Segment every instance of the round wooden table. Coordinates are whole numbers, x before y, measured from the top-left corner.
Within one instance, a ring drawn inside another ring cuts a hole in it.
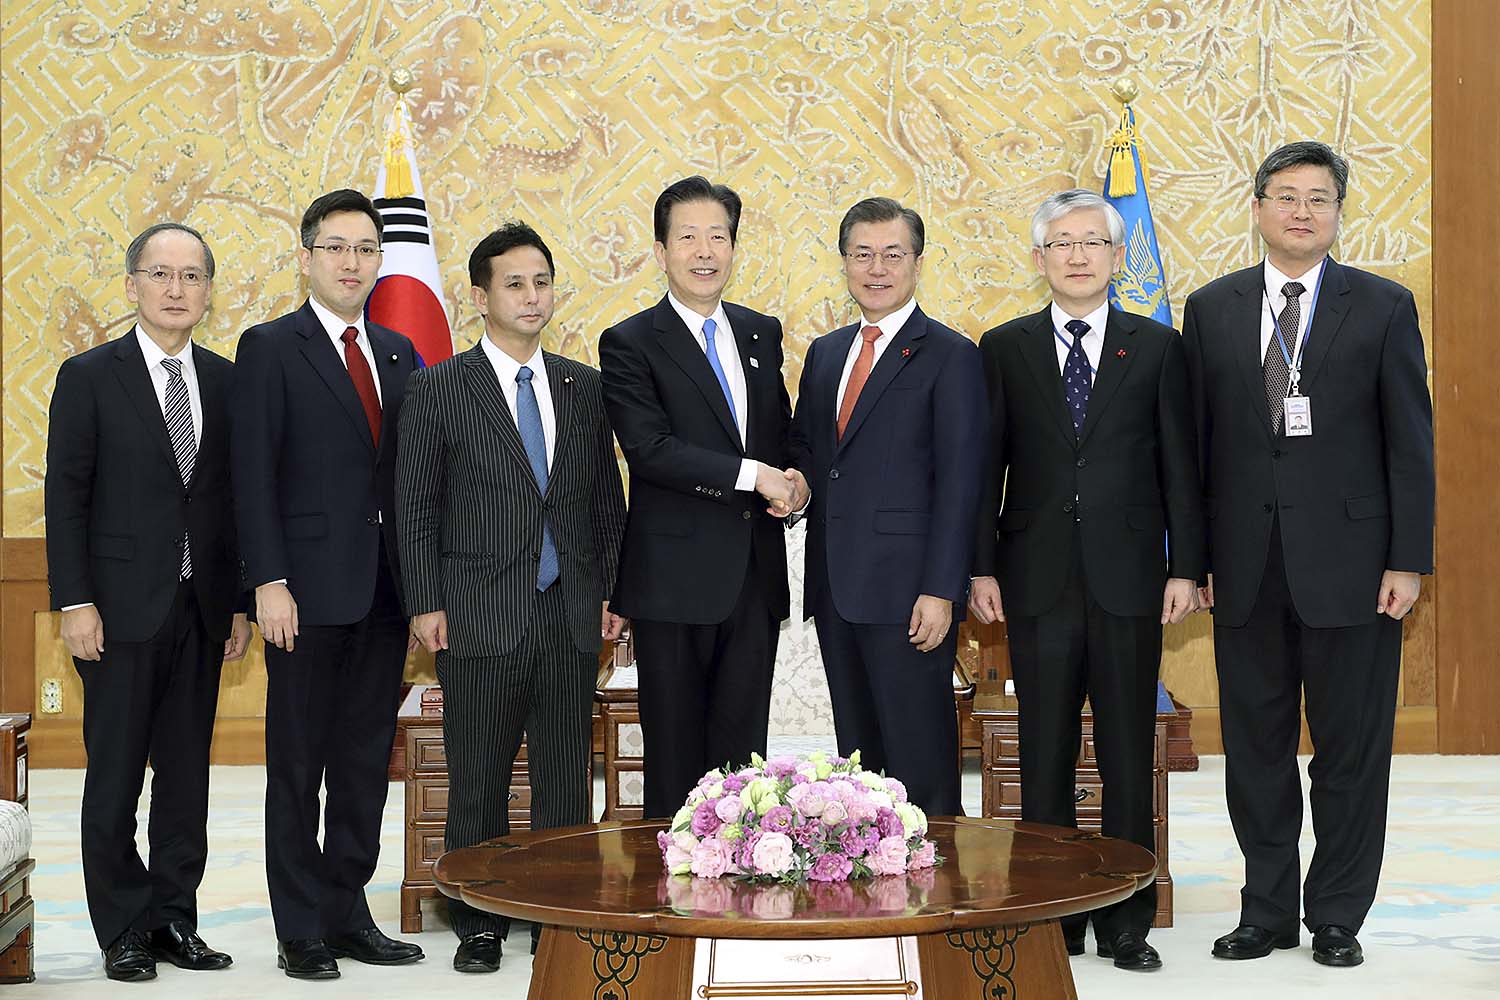
[[[815,954],[817,940],[901,938],[916,945],[892,952],[901,971],[880,981],[835,975],[827,992],[853,996],[920,996],[937,1000],[1076,997],[1058,918],[1120,901],[1151,881],[1156,867],[1152,854],[1135,844],[1065,828],[981,818],[931,818],[929,833],[945,862],[935,869],[848,883],[766,885],[665,875],[656,841],[660,821],[615,822],[523,833],[443,854],[433,870],[440,891],[486,911],[546,924],[533,965],[531,1000],[685,1000],[689,997],[815,995],[769,978],[758,992],[740,985],[705,986],[704,960],[714,958],[707,940],[774,939],[809,942],[808,953],[788,956],[811,967],[839,968],[838,960]]]

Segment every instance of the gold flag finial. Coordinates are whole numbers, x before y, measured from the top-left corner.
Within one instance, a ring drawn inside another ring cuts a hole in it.
[[[1137,189],[1134,153],[1136,149],[1136,138],[1130,105],[1138,95],[1138,88],[1134,80],[1126,75],[1115,79],[1110,88],[1112,95],[1122,106],[1118,128],[1114,131],[1109,140],[1110,154],[1107,195],[1111,197],[1126,197],[1134,195]]]
[[[1128,105],[1134,102],[1139,93],[1137,85],[1133,79],[1127,76],[1116,79],[1111,86],[1111,92],[1115,99],[1124,105]]]
[[[397,67],[391,71],[388,82],[390,87],[397,95],[396,105],[392,112],[385,147],[386,182],[385,187],[385,197],[390,198],[408,197],[414,193],[411,165],[408,153],[410,141],[410,120],[407,112],[406,95],[414,85],[415,81],[411,72],[405,67]]]
[[[389,85],[394,92],[403,97],[413,87],[415,80],[411,72],[406,67],[399,67],[391,71],[389,78]]]

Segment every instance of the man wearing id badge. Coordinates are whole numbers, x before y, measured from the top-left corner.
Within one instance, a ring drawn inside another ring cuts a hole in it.
[[[1416,305],[1409,289],[1331,258],[1347,189],[1348,163],[1322,142],[1294,142],[1272,152],[1257,171],[1251,210],[1266,247],[1265,261],[1217,279],[1189,296],[1184,311],[1183,338],[1198,430],[1209,528],[1209,573],[1200,600],[1213,611],[1229,813],[1246,863],[1239,926],[1212,945],[1218,959],[1251,959],[1300,944],[1299,919],[1312,933],[1313,959],[1326,966],[1356,966],[1364,960],[1357,935],[1375,897],[1383,852],[1402,625],[1432,567],[1434,496],[1432,411]],[[1299,888],[1302,798],[1296,758],[1303,702],[1314,750],[1309,770],[1315,852]]]

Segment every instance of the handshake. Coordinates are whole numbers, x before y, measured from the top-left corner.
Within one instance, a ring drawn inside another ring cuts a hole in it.
[[[755,490],[769,502],[767,513],[779,518],[784,518],[793,513],[802,511],[810,498],[810,489],[802,473],[796,469],[779,470],[764,463],[758,463]]]

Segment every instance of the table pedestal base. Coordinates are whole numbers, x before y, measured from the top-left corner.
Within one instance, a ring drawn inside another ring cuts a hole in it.
[[[828,997],[843,1000],[883,1000],[896,997],[925,1000],[1077,1000],[1059,923],[1050,920],[1031,924],[883,939],[720,940],[546,926],[535,957],[529,1000],[761,1000]]]

